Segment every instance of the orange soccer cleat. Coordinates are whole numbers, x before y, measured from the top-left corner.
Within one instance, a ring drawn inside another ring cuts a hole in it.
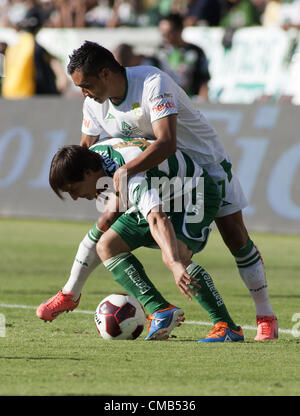
[[[72,300],[73,296],[73,293],[64,293],[60,290],[56,295],[45,301],[37,308],[36,313],[39,318],[45,321],[53,321],[57,316],[63,312],[67,311],[66,312],[74,310],[78,306],[80,299],[80,297],[75,301]]]
[[[233,342],[244,341],[244,337],[242,328],[240,327],[239,326],[239,331],[235,331],[235,330],[229,328],[227,323],[223,322],[218,322],[211,330],[205,338],[198,340],[198,342],[226,342],[228,341]]]
[[[276,316],[259,316],[259,315],[256,317],[257,321],[257,334],[255,338],[253,339],[256,341],[273,340],[278,338],[278,322]]]

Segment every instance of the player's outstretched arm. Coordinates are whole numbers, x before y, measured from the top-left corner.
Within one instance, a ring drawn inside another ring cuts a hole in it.
[[[98,229],[103,233],[109,229],[110,227],[116,220],[118,218],[124,213],[120,211],[120,198],[118,197],[113,193],[111,193],[107,198],[107,199],[104,212],[101,215],[98,219],[97,224]]]
[[[198,285],[193,278],[186,272],[186,266],[181,261],[178,247],[177,240],[173,226],[166,214],[162,210],[162,206],[158,206],[153,209],[150,212],[147,216],[147,220],[149,223],[151,233],[154,239],[162,250],[162,257],[164,262],[173,274],[177,286],[183,295],[190,300],[192,299],[190,293],[191,293],[197,296],[197,292],[189,286]]]

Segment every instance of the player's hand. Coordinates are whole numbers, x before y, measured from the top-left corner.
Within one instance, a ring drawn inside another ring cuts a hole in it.
[[[201,289],[201,287],[197,282],[197,280],[188,274],[183,264],[179,262],[172,264],[172,269],[171,269],[174,276],[175,282],[182,294],[190,300],[192,299],[190,293],[198,297],[198,293],[196,289]]]

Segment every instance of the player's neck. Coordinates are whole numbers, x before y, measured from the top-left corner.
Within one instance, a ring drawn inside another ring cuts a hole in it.
[[[117,105],[121,103],[124,99],[127,93],[127,82],[126,73],[124,73],[126,72],[116,73],[113,80],[114,82],[112,86],[112,92],[109,98],[112,102],[112,103]]]

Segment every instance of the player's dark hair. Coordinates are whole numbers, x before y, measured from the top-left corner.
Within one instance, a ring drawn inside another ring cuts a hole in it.
[[[183,30],[184,27],[183,18],[180,14],[175,13],[171,13],[171,14],[164,16],[159,20],[162,21],[167,21],[171,24],[173,28],[179,30]]]
[[[111,52],[107,49],[94,42],[87,41],[79,48],[73,51],[73,52],[69,57],[69,63],[67,67],[67,71],[70,76],[76,71],[80,71],[86,76],[97,76],[102,68],[109,68],[113,72],[124,72],[124,67],[118,63]]]
[[[75,145],[61,147],[54,156],[51,163],[49,175],[49,182],[51,187],[60,199],[64,199],[61,192],[65,186],[73,183],[83,181],[85,172],[89,169],[93,171],[98,171],[102,166],[102,159],[99,154],[90,150],[86,147]]]

